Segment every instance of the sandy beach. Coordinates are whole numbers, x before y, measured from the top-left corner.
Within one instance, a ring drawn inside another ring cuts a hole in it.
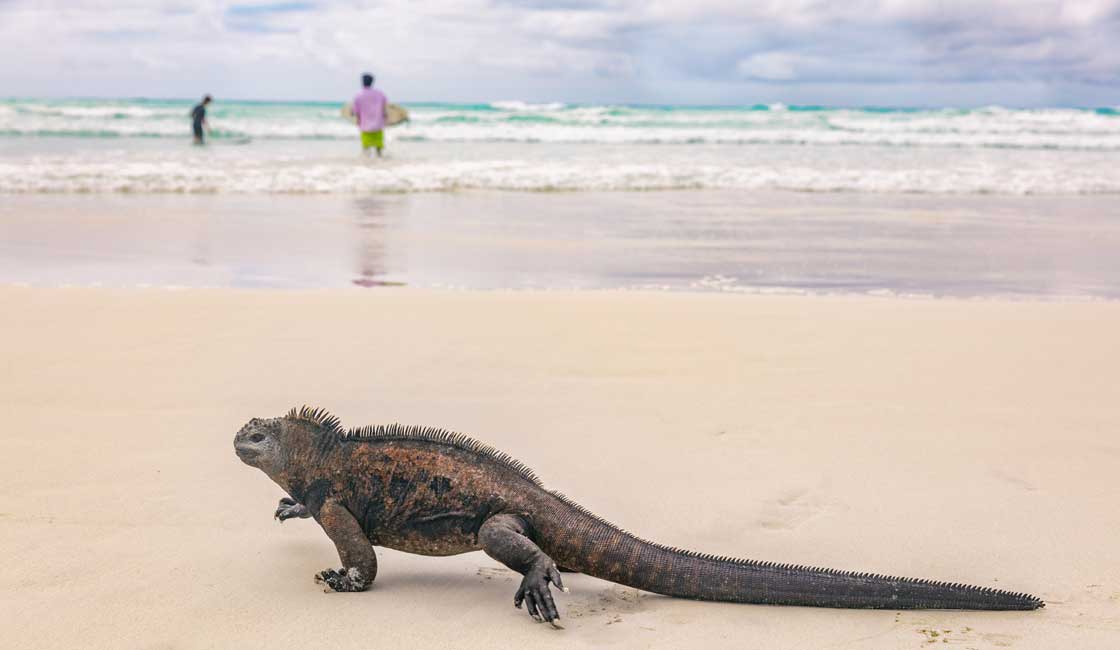
[[[0,288],[0,396],[6,421],[0,441],[0,627],[5,648],[443,647],[1083,648],[1120,646],[1120,573],[1115,555],[1120,529],[1118,374],[1120,303],[1020,302],[619,292],[445,292],[413,289],[292,291],[51,289]],[[581,575],[566,579],[573,593],[559,596],[564,631],[536,624],[511,606],[515,576],[480,553],[436,559],[378,550],[382,570],[370,593],[323,594],[312,573],[338,564],[332,546],[313,522],[271,520],[280,489],[233,456],[232,435],[250,417],[273,416],[304,403],[328,408],[349,425],[396,421],[449,427],[493,444],[536,469],[546,484],[645,538],[713,553],[972,583],[1037,594],[1048,607],[1029,613],[849,611],[686,602],[637,592]]]

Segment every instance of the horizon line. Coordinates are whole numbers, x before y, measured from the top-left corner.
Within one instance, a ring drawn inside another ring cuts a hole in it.
[[[571,102],[558,100],[532,101],[517,99],[496,99],[484,101],[427,100],[401,100],[393,102],[403,105],[416,105],[435,104],[465,106],[478,105],[493,105],[497,103],[518,102],[532,106],[559,104],[565,107],[606,107],[613,106],[635,108],[671,108],[724,109],[781,106],[792,109],[813,109],[914,111],[940,109],[955,109],[970,110],[990,108],[1013,110],[1066,109],[1072,110],[1113,111],[1120,110],[1120,106],[1095,106],[1068,104],[1033,105],[975,104],[915,104],[911,105],[786,103],[781,101],[732,104],[704,103],[691,103],[601,102]],[[143,96],[0,96],[2,102],[21,101],[155,101],[192,103],[200,100],[195,98]],[[231,98],[225,99],[214,97],[213,102],[276,104],[315,104],[334,105],[341,102],[335,100],[313,99],[263,99]]]

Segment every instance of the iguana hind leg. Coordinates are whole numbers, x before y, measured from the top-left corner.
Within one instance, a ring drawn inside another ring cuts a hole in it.
[[[316,581],[327,585],[331,591],[350,592],[363,591],[369,588],[376,576],[377,570],[377,561],[372,545],[352,513],[336,501],[328,499],[320,509],[316,519],[336,547],[343,567],[339,570],[330,569],[318,573],[315,577]]]
[[[291,518],[308,518],[312,517],[311,512],[302,504],[289,497],[285,497],[280,500],[277,508],[274,513],[274,518],[282,522]]]
[[[480,528],[478,538],[483,550],[491,557],[524,576],[514,598],[515,607],[520,608],[524,601],[528,612],[534,619],[547,621],[558,627],[555,622],[560,617],[550,590],[550,582],[565,591],[559,571],[555,563],[529,538],[530,526],[522,516],[501,514],[488,518]]]

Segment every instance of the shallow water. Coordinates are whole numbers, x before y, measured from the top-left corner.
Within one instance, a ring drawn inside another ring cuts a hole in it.
[[[1103,298],[1120,297],[1120,118],[1115,109],[854,109],[772,106],[721,107],[532,105],[518,102],[410,105],[412,122],[389,130],[386,159],[361,159],[354,128],[339,117],[339,103],[215,102],[209,115],[215,134],[207,147],[190,146],[187,102],[152,100],[0,100],[0,282],[54,285],[331,287],[394,284],[475,288],[640,288],[717,291],[909,294],[941,296]]]

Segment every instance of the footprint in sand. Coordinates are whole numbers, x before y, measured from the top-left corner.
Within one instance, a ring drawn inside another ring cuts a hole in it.
[[[642,609],[645,601],[649,596],[635,589],[619,586],[613,586],[597,592],[582,594],[573,593],[568,600],[567,606],[568,616],[575,618],[602,616],[606,618],[605,624],[611,625],[623,622],[625,615],[636,613]]]
[[[501,580],[505,582],[512,582],[516,576],[517,579],[521,577],[511,570],[503,568],[491,567],[480,567],[475,574],[487,580]]]
[[[978,635],[984,640],[998,647],[1011,647],[1020,637],[1016,635],[995,633],[986,633]]]
[[[923,636],[925,643],[932,644],[964,645],[970,649],[975,647],[975,636],[990,644],[999,647],[1008,647],[1018,640],[1018,636],[995,633],[978,633],[973,628],[968,626],[958,629],[928,626],[915,629],[917,633]]]
[[[779,496],[766,510],[759,519],[759,525],[763,528],[771,530],[790,530],[796,528],[805,522],[821,513],[825,508],[825,503],[816,495],[820,493],[804,488],[798,488],[786,492]]]
[[[1038,487],[1033,483],[1025,479],[1010,472],[997,468],[990,469],[990,475],[1008,484],[1029,492],[1037,491]]]

